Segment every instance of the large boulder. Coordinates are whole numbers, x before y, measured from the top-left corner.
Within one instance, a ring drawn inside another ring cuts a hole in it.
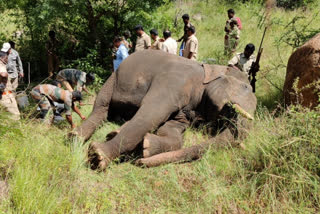
[[[320,81],[320,34],[319,33],[294,52],[289,59],[287,69],[286,77],[283,91],[284,91],[285,104],[287,105],[299,103],[306,107],[315,108],[319,103],[319,84],[318,87],[315,83]],[[294,84],[297,80],[297,88],[298,90],[294,90]],[[299,93],[294,93],[296,91]]]

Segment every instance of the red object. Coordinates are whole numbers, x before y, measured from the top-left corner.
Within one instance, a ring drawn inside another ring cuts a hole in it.
[[[10,91],[6,91],[8,92],[3,92],[2,96],[3,95],[5,95],[12,94],[12,92]]]
[[[238,27],[241,31],[242,29],[242,23],[240,18],[238,17],[236,17],[236,19],[238,23]]]

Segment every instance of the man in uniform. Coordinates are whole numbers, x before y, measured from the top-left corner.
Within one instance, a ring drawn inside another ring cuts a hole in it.
[[[185,50],[185,46],[187,39],[188,41],[188,36],[187,31],[190,27],[194,27],[193,26],[190,22],[190,18],[188,14],[184,14],[182,17],[184,24],[184,35],[178,40],[177,41],[177,42],[181,42],[182,41],[180,48],[179,55],[179,56],[183,56],[182,51],[184,48]]]
[[[11,49],[8,58],[7,71],[9,76],[9,80],[11,83],[13,92],[14,90],[15,92],[18,86],[19,77],[23,78],[24,76],[23,68],[21,60],[18,52],[14,49],[15,47],[15,43],[12,41],[9,42]]]
[[[186,42],[185,49],[183,51],[183,57],[196,61],[197,60],[198,46],[198,40],[195,36],[195,29],[192,25],[191,27],[187,29],[187,32],[188,38]]]
[[[86,84],[89,85],[93,83],[95,79],[95,77],[93,74],[89,73],[88,74],[82,71],[74,69],[63,69],[65,70],[61,70],[57,75],[56,80],[62,83],[62,84],[68,91],[72,92],[75,90],[82,92],[81,91],[83,90],[88,93],[90,94],[86,87]]]
[[[135,52],[140,51],[147,49],[149,49],[151,46],[151,39],[144,31],[142,26],[141,25],[137,25],[135,28],[135,29],[137,36],[135,51]]]
[[[165,41],[164,41],[162,46],[162,50],[171,54],[172,54],[176,55],[177,53],[177,44],[176,40],[174,40],[171,36],[171,32],[168,30],[167,30],[163,32],[163,34]]]
[[[238,53],[228,62],[228,66],[229,66],[243,72],[247,73],[248,75],[253,63],[255,62],[255,57],[253,54],[255,50],[255,46],[253,44],[249,43],[250,44],[247,44],[243,53]]]
[[[231,29],[231,22],[236,23],[236,27],[238,28],[238,31],[240,31],[242,27],[242,25],[240,19],[237,17],[235,17],[235,11],[233,9],[229,9],[227,12],[228,16],[228,20],[226,21],[225,30],[224,28],[225,33],[224,42],[225,50],[225,54],[226,56],[229,52],[230,43],[229,45],[230,37],[230,33],[231,33],[233,29]],[[236,21],[236,22],[234,21],[235,19]]]
[[[156,50],[161,50],[162,44],[162,42],[158,35],[158,31],[156,29],[152,29],[151,31],[150,29],[150,34],[153,42],[151,46],[151,49]]]
[[[56,38],[55,33],[54,31],[50,31],[49,34],[49,39],[46,44],[46,47],[48,59],[48,69],[49,77],[53,76],[53,74],[59,71],[59,59],[57,53],[58,43],[59,43],[57,39]]]
[[[75,124],[73,122],[71,109],[75,111],[80,117],[83,121],[87,118],[86,117],[82,115],[80,111],[77,107],[74,102],[79,101],[82,99],[81,92],[79,91],[75,91],[71,92],[62,89],[53,85],[47,84],[42,84],[44,85],[39,85],[32,89],[31,94],[32,98],[37,102],[40,109],[40,116],[41,120],[44,120],[49,110],[53,107],[54,107],[54,102],[61,103],[65,104],[64,105],[65,112],[66,118],[70,125],[73,130],[75,128]]]
[[[9,80],[8,73],[6,67],[8,60],[8,56],[10,48],[10,46],[4,45],[0,52],[0,105],[4,107],[10,114],[11,112],[11,119],[15,120],[19,120],[20,118],[20,114],[17,103],[15,97],[15,93],[12,92],[13,89]]]

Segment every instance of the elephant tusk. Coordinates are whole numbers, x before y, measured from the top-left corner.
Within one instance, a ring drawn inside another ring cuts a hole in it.
[[[254,120],[254,117],[250,114],[237,104],[233,104],[232,107],[241,115],[246,118],[250,120]]]

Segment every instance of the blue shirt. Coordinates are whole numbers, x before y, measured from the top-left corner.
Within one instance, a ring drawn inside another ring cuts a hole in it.
[[[124,44],[121,44],[118,49],[116,53],[116,58],[117,59],[113,60],[114,70],[115,71],[117,70],[123,60],[124,60],[129,56],[128,51]]]

